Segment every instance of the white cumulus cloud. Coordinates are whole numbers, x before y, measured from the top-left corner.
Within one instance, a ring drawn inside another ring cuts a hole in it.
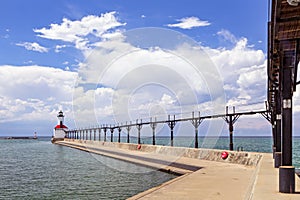
[[[238,40],[230,31],[223,29],[221,31],[217,32],[217,36],[218,35],[222,37],[226,40],[231,42],[234,43],[238,42]]]
[[[36,51],[41,53],[48,52],[48,49],[42,46],[35,42],[25,42],[21,43],[18,43],[15,45],[25,47],[25,49],[32,51]]]
[[[88,63],[79,63],[77,85],[74,90],[74,78],[78,73],[69,71],[69,61],[64,62],[66,70],[37,66],[26,66],[22,67],[8,66],[0,66],[0,99],[2,103],[0,107],[0,122],[42,119],[49,119],[49,115],[55,118],[57,110],[63,108],[69,118],[73,119],[79,127],[89,126],[97,124],[121,122],[128,120],[125,115],[133,119],[137,117],[149,117],[153,114],[168,114],[200,110],[203,113],[211,113],[214,108],[218,107],[218,113],[222,113],[224,109],[223,98],[226,91],[226,105],[235,105],[237,109],[250,103],[261,102],[266,99],[266,59],[264,53],[249,46],[246,38],[238,38],[226,30],[221,30],[216,34],[233,43],[234,47],[230,48],[220,48],[200,47],[205,50],[205,54],[199,54],[195,48],[187,44],[181,44],[167,51],[162,48],[155,46],[151,48],[141,48],[128,41],[123,31],[116,29],[126,24],[120,22],[115,11],[98,16],[90,15],[74,21],[64,18],[61,24],[52,24],[48,27],[33,30],[42,38],[72,43],[77,49],[81,50]],[[176,27],[184,29],[210,25],[209,21],[203,21],[196,17],[180,18],[176,24],[168,24],[169,27]],[[35,43],[21,43],[18,45],[34,51],[45,52],[49,50]],[[199,61],[201,68],[197,69],[188,61],[194,58]],[[68,45],[56,45],[55,51],[59,52]],[[95,51],[85,51],[89,48],[97,46]],[[210,94],[216,94],[214,99],[210,99]],[[216,85],[223,84],[222,90]],[[213,65],[206,65],[212,61]]]
[[[117,27],[124,26],[126,23],[119,22],[116,16],[116,12],[108,12],[110,13],[101,14],[100,16],[90,15],[86,16],[79,20],[74,20],[74,21],[64,18],[61,24],[51,24],[49,28],[34,29],[34,32],[38,34],[39,37],[45,38],[53,40],[59,40],[67,42],[74,43],[77,48],[83,50],[89,47],[90,38],[88,38],[92,36],[99,39],[104,34],[108,31],[113,29]]]
[[[185,17],[187,18],[182,18],[177,20],[178,22],[179,23],[171,24],[166,25],[169,27],[177,27],[183,29],[191,29],[195,27],[209,26],[211,24],[207,21],[200,20],[198,17]]]
[[[56,45],[55,48],[55,52],[58,53],[62,51],[60,50],[67,47],[67,45]]]
[[[56,120],[55,117],[57,110],[63,107],[70,117],[70,114],[72,102],[72,96],[74,81],[76,73],[50,67],[38,66],[11,66],[5,65],[0,67],[0,97],[1,101],[0,112],[1,113],[0,122],[19,121],[31,121],[36,120],[45,122],[49,121],[49,116],[53,115],[50,120]]]
[[[223,31],[233,43],[233,48],[218,48],[202,47],[209,58],[216,66],[207,65],[204,57],[199,56],[196,50],[186,44],[180,45],[168,52],[158,47],[141,49],[124,40],[120,32],[120,36],[99,42],[95,51],[87,57],[87,63],[82,63],[79,69],[80,83],[78,92],[74,97],[79,110],[91,116],[95,113],[97,120],[103,123],[123,122],[141,117],[149,118],[154,113],[158,114],[188,112],[199,110],[203,113],[211,114],[216,113],[223,113],[225,106],[220,94],[225,91],[227,105],[234,106],[239,111],[252,109],[257,110],[264,109],[264,102],[266,98],[266,59],[263,51],[255,49],[249,45],[247,38],[238,38],[229,32]],[[198,62],[203,62],[199,71],[202,77],[197,75],[185,60],[180,58],[197,58]],[[224,82],[223,91],[216,87],[220,82]],[[211,68],[217,68],[213,74]],[[215,99],[209,98],[215,93]],[[101,92],[107,91],[104,96]],[[97,84],[101,89],[96,89]],[[246,106],[251,103],[251,108]]]

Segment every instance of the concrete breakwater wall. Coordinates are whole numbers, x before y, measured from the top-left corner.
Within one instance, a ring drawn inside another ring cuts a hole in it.
[[[75,143],[82,145],[93,146],[94,148],[109,147],[117,148],[127,150],[144,152],[149,153],[153,153],[166,155],[179,157],[183,157],[213,161],[221,162],[251,166],[256,166],[259,162],[262,157],[262,153],[248,152],[227,151],[229,156],[223,160],[221,155],[224,150],[208,149],[199,148],[199,149],[183,147],[175,147],[155,145],[141,144],[141,145],[129,143],[106,142],[100,141],[80,140],[72,139],[65,139],[65,141]]]

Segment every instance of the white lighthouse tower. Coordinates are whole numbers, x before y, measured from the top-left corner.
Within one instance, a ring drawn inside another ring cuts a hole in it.
[[[64,119],[64,115],[62,111],[59,111],[58,116],[57,114],[58,121],[59,119],[59,124],[55,126],[54,131],[54,133],[52,138],[52,142],[58,141],[59,140],[64,140],[64,139],[66,136],[67,130],[68,132],[68,127],[66,127],[63,123]]]

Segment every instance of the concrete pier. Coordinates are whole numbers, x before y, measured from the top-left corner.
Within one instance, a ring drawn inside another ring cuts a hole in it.
[[[274,168],[272,154],[228,151],[229,155],[227,159],[221,159],[222,150],[202,149],[162,146],[144,145],[121,143],[115,143],[96,141],[89,141],[70,139],[66,139],[63,141],[58,141],[54,143],[82,150],[149,167],[163,171],[177,174],[181,176],[163,184],[143,192],[132,197],[129,199],[227,199],[253,199],[257,200],[278,199],[300,199],[299,189],[300,183],[299,177],[295,175],[296,185],[296,193],[292,194],[279,193],[278,172],[279,168]]]

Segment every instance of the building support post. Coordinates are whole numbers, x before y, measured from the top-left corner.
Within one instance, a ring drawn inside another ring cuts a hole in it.
[[[277,91],[275,95],[276,101],[276,114],[275,131],[275,147],[274,162],[274,166],[275,168],[279,168],[281,165],[281,158],[282,154],[281,149],[281,128],[282,124],[281,122],[282,118],[281,111],[281,103],[282,105],[281,94],[280,96],[281,92],[279,91]]]
[[[292,69],[293,69],[292,65],[293,57],[285,54],[283,58],[283,66],[282,64],[283,69],[282,90],[282,148],[282,163],[281,161],[282,166],[279,167],[279,192],[286,193],[295,193],[295,169],[292,165],[292,109],[293,83],[292,85],[293,76]]]

